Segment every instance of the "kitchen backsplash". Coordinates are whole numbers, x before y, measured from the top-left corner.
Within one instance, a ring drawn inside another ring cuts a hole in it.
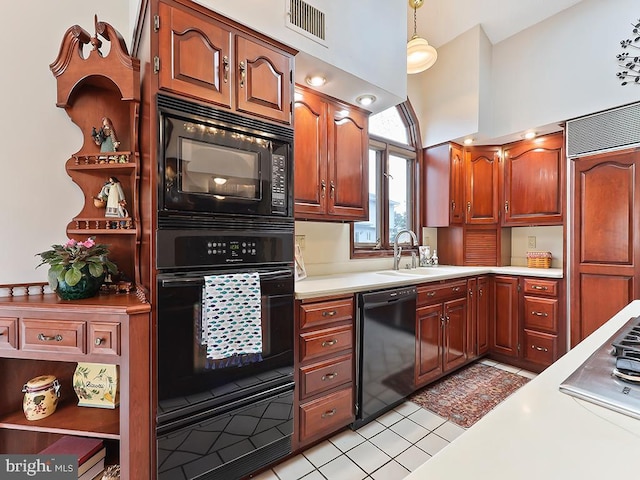
[[[381,259],[350,259],[350,228],[348,223],[338,223],[297,221],[295,225],[296,242],[300,244],[306,270],[308,275],[320,275],[381,269],[391,269],[394,261],[389,257]],[[511,265],[518,266],[526,266],[526,252],[530,250],[547,251],[552,252],[552,268],[563,268],[563,226],[550,226],[548,227],[512,227],[512,249]],[[422,233],[423,243],[430,245],[432,250],[437,247],[437,228],[424,228]],[[536,245],[535,249],[529,247],[530,236]]]

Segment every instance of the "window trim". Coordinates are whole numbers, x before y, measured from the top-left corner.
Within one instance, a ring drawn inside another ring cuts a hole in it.
[[[403,144],[396,141],[372,135],[369,136],[369,149],[373,147],[383,151],[383,159],[388,159],[389,153],[395,152],[404,154],[399,156],[410,158],[406,154],[410,152],[413,145],[413,156],[414,166],[413,171],[412,208],[410,212],[412,223],[415,227],[417,237],[421,239],[420,210],[421,198],[420,179],[423,168],[423,157],[418,124],[415,112],[408,100],[396,106],[399,111],[399,115],[407,130],[410,145]],[[392,241],[389,237],[389,246],[385,245],[381,248],[369,247],[357,247],[354,240],[355,228],[355,222],[350,222],[350,258],[373,258],[388,257],[393,255]],[[388,198],[388,181],[384,178],[378,179],[381,198],[385,206],[381,211],[379,207],[376,215],[380,216],[382,212],[383,219],[376,219],[387,230],[389,225]]]

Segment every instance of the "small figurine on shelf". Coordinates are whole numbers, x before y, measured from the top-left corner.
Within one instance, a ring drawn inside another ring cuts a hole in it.
[[[120,183],[117,178],[112,176],[103,186],[96,198],[106,203],[105,217],[112,218],[123,218],[128,217],[128,213],[125,207],[126,205],[126,201],[123,190]]]
[[[109,153],[116,152],[120,146],[120,142],[117,140],[117,136],[111,120],[107,117],[102,117],[102,127],[98,130],[94,127],[92,127],[92,137],[96,145],[100,147],[100,153]],[[109,160],[111,164],[116,161],[118,157],[116,156],[111,156],[107,157],[99,157],[103,161]]]

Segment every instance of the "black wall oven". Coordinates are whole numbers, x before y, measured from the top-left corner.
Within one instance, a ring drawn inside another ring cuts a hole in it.
[[[203,213],[209,215],[265,218],[291,218],[293,214],[293,193],[291,187],[293,130],[288,127],[238,115],[228,111],[219,110],[166,95],[158,95],[159,127],[159,165],[158,177],[159,220],[176,213]]]
[[[243,477],[290,453],[293,428],[293,342],[294,307],[293,224],[264,224],[220,219],[216,229],[159,229],[157,236],[157,356],[157,472],[160,480],[213,479],[234,479]],[[203,312],[203,287],[205,278],[211,275],[227,275],[248,272],[259,276],[262,359],[253,363],[212,369],[207,364],[207,350],[202,341],[202,323],[207,321]]]

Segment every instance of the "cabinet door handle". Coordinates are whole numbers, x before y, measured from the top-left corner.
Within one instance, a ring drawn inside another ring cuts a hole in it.
[[[330,184],[330,198],[334,198],[335,194],[336,187],[333,181],[331,181]]]
[[[337,410],[334,408],[332,409],[322,413],[321,416],[321,418],[325,418],[330,417],[336,414]]]
[[[327,317],[327,316],[331,317],[336,315],[337,313],[336,309],[331,311],[324,311],[322,312],[322,316]]]
[[[545,291],[549,288],[545,286],[536,285],[532,285],[531,288],[535,290],[540,290]]]
[[[472,297],[473,295],[473,289],[470,288],[468,292],[469,292],[469,296]]]
[[[245,79],[246,75],[246,66],[244,61],[239,62],[240,78],[240,88],[243,88],[244,86]]]
[[[547,348],[538,346],[532,345],[532,349],[534,349],[538,351],[544,352],[548,352],[548,350]]]
[[[321,346],[324,347],[330,347],[335,345],[339,342],[338,341],[337,339],[332,339],[334,340],[324,341],[322,342]]]
[[[229,62],[229,58],[227,55],[223,56],[223,79],[224,83],[228,83],[230,65]]]
[[[97,338],[94,340],[94,344],[97,346],[98,346],[102,345],[106,343],[106,340],[102,338]]]
[[[331,372],[333,373],[329,373],[322,376],[321,379],[322,381],[331,380],[338,376],[338,373],[336,372]]]
[[[436,295],[436,291],[430,291],[425,294],[429,297],[432,297]]]
[[[483,289],[479,289],[478,292],[478,294],[480,297],[483,296]]]
[[[505,213],[508,213],[509,209],[509,202],[507,201],[505,201],[504,207]]]
[[[451,201],[451,210],[454,211],[455,211],[456,205],[455,201]]]
[[[325,198],[326,190],[326,184],[325,180],[322,180],[321,183],[321,198]]]
[[[59,334],[58,334],[54,336],[49,336],[45,335],[41,332],[37,337],[39,341],[55,341],[59,342],[63,340],[63,337]]]
[[[548,314],[546,312],[542,312],[532,311],[531,314],[535,316],[548,317]]]
[[[471,202],[467,202],[467,211],[470,212],[471,210]]]

